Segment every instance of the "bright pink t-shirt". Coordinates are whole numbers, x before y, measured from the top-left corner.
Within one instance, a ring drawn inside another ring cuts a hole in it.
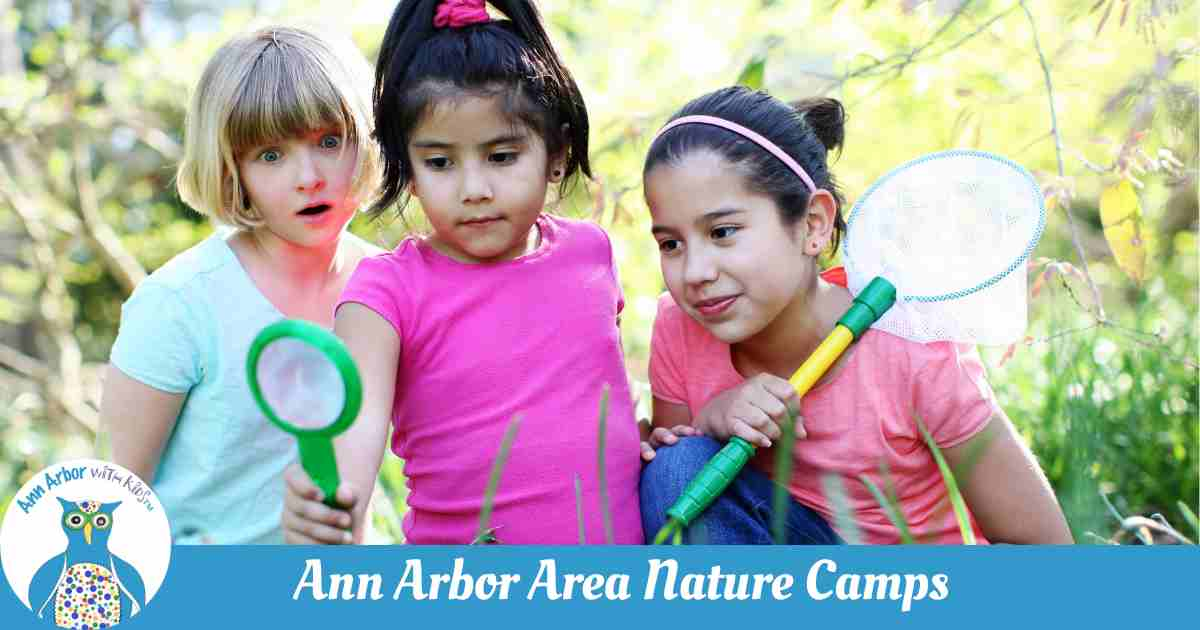
[[[872,328],[853,345],[841,371],[832,380],[814,387],[801,401],[807,438],[796,442],[790,490],[796,500],[815,509],[836,529],[834,509],[824,490],[824,477],[831,473],[842,482],[846,500],[865,542],[876,544],[900,543],[899,533],[859,476],[864,475],[886,492],[885,469],[914,537],[920,542],[959,543],[963,541],[938,468],[919,431],[914,415],[920,417],[941,449],[958,445],[978,433],[994,414],[1003,415],[986,380],[983,367],[974,348],[946,342],[919,344]],[[731,362],[730,349],[679,308],[668,293],[660,298],[653,333],[649,376],[654,396],[666,402],[687,405],[694,419],[713,396],[744,381]],[[771,451],[757,455],[753,463],[769,474],[774,464]],[[840,268],[822,275],[828,280],[844,285]],[[986,542],[972,520],[977,540]]]
[[[543,215],[537,220],[542,242],[535,251],[514,260],[489,264],[465,264],[446,257],[418,238],[406,238],[394,251],[361,261],[339,301],[362,303],[388,320],[398,332],[402,347],[395,391],[392,451],[405,460],[409,511],[403,523],[409,544],[464,544],[473,540],[491,467],[510,419],[519,414],[523,417],[497,490],[490,522],[501,544],[576,544],[579,540],[574,478],[580,478],[587,543],[605,542],[597,462],[599,411],[603,386],[609,387],[605,459],[615,543],[643,543],[637,492],[640,468],[639,439],[616,321],[623,304],[608,236],[595,224]]]

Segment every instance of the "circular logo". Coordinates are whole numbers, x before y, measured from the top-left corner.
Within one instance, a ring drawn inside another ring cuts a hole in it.
[[[99,460],[83,459],[52,465],[34,475],[14,496],[0,525],[0,563],[11,589],[39,620],[65,628],[108,628],[138,614],[157,593],[164,580],[170,560],[171,540],[168,522],[160,502],[143,480],[121,466]]]

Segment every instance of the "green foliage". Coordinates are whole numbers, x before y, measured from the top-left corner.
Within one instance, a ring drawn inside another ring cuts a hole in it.
[[[1197,166],[1200,161],[1194,3],[1074,0],[1051,3],[909,1],[731,3],[717,0],[665,0],[660,2],[561,0],[543,5],[552,35],[585,94],[591,115],[593,181],[576,186],[557,211],[599,219],[611,233],[626,300],[621,330],[629,371],[644,402],[651,324],[663,285],[641,190],[641,168],[647,141],[666,117],[690,98],[732,82],[763,87],[788,100],[823,93],[842,99],[849,114],[845,148],[831,167],[851,201],[881,174],[923,152],[973,146],[1006,155],[1032,169],[1050,198],[1050,221],[1037,255],[1050,260],[1030,270],[1043,287],[1031,306],[1030,344],[983,352],[999,399],[1045,468],[1079,540],[1117,528],[1100,497],[1106,493],[1124,514],[1161,513],[1182,531],[1200,509],[1197,349]],[[9,497],[31,472],[53,461],[90,454],[99,367],[106,359],[131,282],[210,233],[211,225],[179,201],[171,179],[179,156],[186,96],[207,57],[234,31],[275,18],[341,25],[374,58],[391,2],[294,0],[276,3],[275,16],[254,16],[247,2],[14,1],[0,23],[0,43],[21,51],[16,67],[0,67],[0,128],[8,141],[0,157],[0,345],[9,350],[0,360],[0,497]],[[1099,203],[1103,191],[1126,179],[1134,185],[1141,210],[1145,282],[1138,286],[1119,268],[1104,238]],[[382,539],[398,540],[406,490],[400,461],[388,455],[381,470],[375,523]],[[414,203],[405,220],[355,221],[351,230],[387,247],[423,222]],[[1048,78],[1033,42],[1034,28],[1053,89],[1058,128],[1052,134]],[[121,265],[112,254],[127,254],[135,265]],[[106,226],[119,246],[104,245]]]

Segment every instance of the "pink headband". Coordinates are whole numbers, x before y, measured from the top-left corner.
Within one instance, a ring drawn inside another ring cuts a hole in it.
[[[444,0],[436,9],[433,25],[438,28],[460,28],[474,24],[488,22],[490,18],[485,7],[485,0]]]
[[[693,123],[713,125],[732,131],[754,142],[780,160],[794,172],[805,184],[809,190],[810,194],[816,192],[817,188],[811,178],[801,166],[790,156],[768,139],[748,128],[718,117],[699,115],[681,117],[672,121],[659,130],[651,144],[668,131],[678,126]]]

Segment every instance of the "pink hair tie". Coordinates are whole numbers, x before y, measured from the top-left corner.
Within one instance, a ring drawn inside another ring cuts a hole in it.
[[[815,193],[817,188],[809,175],[795,160],[770,140],[752,130],[733,122],[718,117],[698,115],[679,117],[661,128],[652,141],[651,145],[670,129],[689,123],[706,124],[723,128],[734,132],[754,142],[772,154],[792,170],[806,185],[810,193]]]
[[[460,28],[474,24],[487,22],[491,19],[485,8],[485,0],[444,0],[437,8],[433,23],[436,28]]]

